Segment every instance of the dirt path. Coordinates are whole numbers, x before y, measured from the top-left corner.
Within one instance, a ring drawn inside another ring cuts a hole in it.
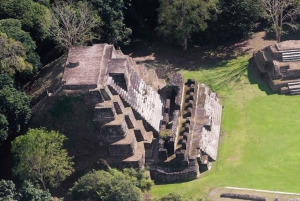
[[[254,35],[250,39],[241,43],[243,43],[241,50],[244,52],[248,52],[250,54],[263,48],[267,46],[275,44],[277,42],[274,40],[269,40],[265,39],[265,32],[260,32],[253,34]]]

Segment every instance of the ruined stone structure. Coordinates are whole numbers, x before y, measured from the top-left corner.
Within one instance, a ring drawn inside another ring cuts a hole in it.
[[[253,54],[254,67],[260,77],[266,79],[273,92],[279,92],[283,94],[300,94],[300,41],[294,40],[279,43],[265,48]]]
[[[181,74],[163,68],[159,69],[148,68],[143,65],[136,64],[132,59],[110,45],[106,44],[97,44],[95,45],[70,49],[62,80],[63,90],[68,91],[86,91],[97,103],[94,109],[94,122],[98,130],[99,146],[106,147],[107,152],[104,159],[108,161],[112,166],[120,168],[129,167],[142,168],[147,164],[150,168],[151,177],[158,182],[166,182],[190,180],[197,178],[201,172],[210,169],[212,161],[216,160],[219,139],[222,107],[216,94],[211,92],[208,87],[193,80],[188,80],[185,84]]]

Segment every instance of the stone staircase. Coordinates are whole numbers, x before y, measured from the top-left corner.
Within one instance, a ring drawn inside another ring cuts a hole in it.
[[[134,71],[131,71],[131,75],[130,78],[131,82],[131,86],[129,87],[128,91],[126,91],[117,85],[112,78],[113,77],[108,76],[107,81],[107,85],[109,85],[135,110],[150,124],[152,128],[159,132],[160,121],[163,119],[162,112],[163,104],[159,95],[156,91],[155,91],[142,80],[138,76]]]
[[[288,87],[291,95],[293,95],[300,94],[300,82],[290,82],[292,83],[288,83]]]
[[[300,50],[298,49],[294,49],[296,50],[289,50],[281,51],[282,57],[283,62],[296,61],[300,61]]]
[[[107,85],[105,87],[97,90],[103,96],[105,101],[97,105],[95,111],[100,110],[98,113],[103,114],[107,108],[110,112],[111,110],[110,118],[108,118],[109,122],[104,124],[101,128],[99,139],[101,141],[109,144],[109,148],[110,160],[116,167],[124,168],[125,167],[132,167],[141,168],[145,165],[146,150],[152,154],[146,158],[148,159],[153,157],[153,148],[152,144],[153,138],[153,134],[151,131],[147,132],[144,127],[143,120],[136,119],[133,111],[132,107],[123,105],[120,95],[112,88]],[[103,117],[98,118],[94,118],[94,121],[103,121]]]

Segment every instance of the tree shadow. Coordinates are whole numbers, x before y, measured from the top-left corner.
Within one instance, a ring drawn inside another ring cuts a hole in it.
[[[247,41],[242,41],[238,43],[213,47],[214,46],[205,47],[193,45],[190,45],[189,49],[185,51],[180,48],[182,47],[171,45],[167,43],[154,41],[138,41],[132,43],[129,47],[125,47],[121,50],[125,53],[123,54],[129,55],[135,59],[139,63],[145,63],[157,67],[169,66],[175,70],[198,70],[199,66],[215,66],[211,65],[225,60],[229,60],[243,55],[247,53],[247,50],[242,49],[247,45]]]
[[[198,68],[197,71],[200,71],[204,74],[206,80],[205,82],[213,91],[217,91],[222,89],[224,88],[233,89],[242,89],[243,87],[246,83],[242,83],[242,79],[245,75],[248,64],[249,63],[244,60],[233,60],[229,61],[224,61],[216,63],[212,65],[206,66],[201,66],[201,68]],[[208,70],[212,70],[214,69],[218,69],[218,73],[211,74],[207,75],[204,73]],[[234,68],[227,68],[227,66],[238,66]],[[201,71],[202,70],[206,70],[205,71]]]

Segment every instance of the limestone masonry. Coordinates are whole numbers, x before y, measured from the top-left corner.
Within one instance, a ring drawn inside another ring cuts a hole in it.
[[[221,122],[222,107],[216,94],[210,91],[208,87],[193,80],[185,82],[182,75],[165,68],[152,69],[135,63],[132,58],[115,49],[112,45],[104,44],[96,44],[92,46],[70,48],[62,80],[63,90],[68,91],[87,91],[93,99],[97,100],[94,110],[94,122],[98,132],[99,147],[105,148],[106,152],[104,158],[113,167],[122,168],[129,167],[142,168],[149,166],[152,179],[158,182],[164,182],[185,181],[197,178],[201,172],[211,169],[211,162],[216,160],[217,156]]]
[[[300,94],[300,41],[294,40],[290,41],[285,41],[265,48],[253,54],[254,67],[260,77],[266,80],[271,88],[273,92],[279,92],[283,94]]]

